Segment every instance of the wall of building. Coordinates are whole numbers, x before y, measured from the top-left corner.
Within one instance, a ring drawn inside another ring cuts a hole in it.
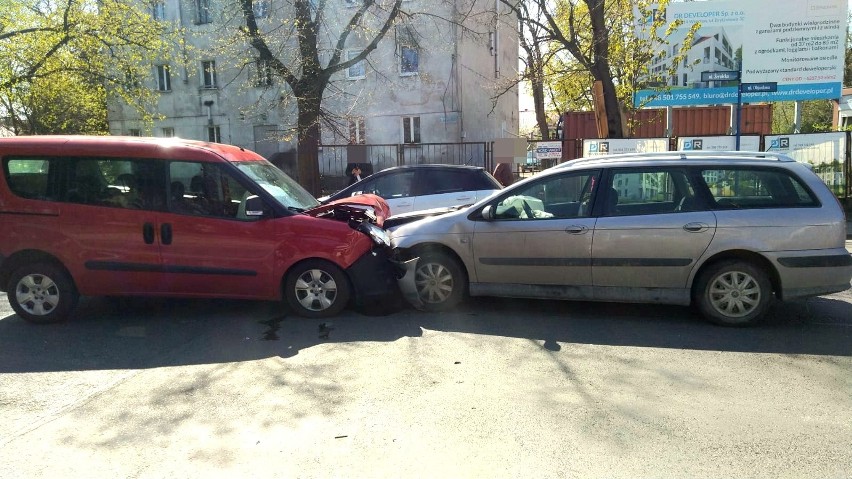
[[[517,30],[511,16],[497,0],[406,0],[402,7],[412,12],[427,10],[431,15],[417,15],[391,29],[364,63],[364,78],[349,79],[345,70],[335,74],[324,95],[323,108],[335,114],[336,124],[322,126],[322,143],[343,145],[349,142],[349,120],[363,118],[363,141],[374,145],[403,143],[403,117],[420,117],[421,143],[484,141],[518,134],[518,98],[516,86],[500,99],[492,110],[492,98],[500,84],[516,78],[518,53]],[[236,21],[222,3],[211,2],[212,23],[197,25],[193,0],[164,0],[165,20],[185,26],[192,53],[184,60],[152,59],[152,88],[157,63],[170,62],[171,90],[162,93],[156,107],[153,131],[148,131],[133,109],[117,104],[111,106],[109,120],[112,134],[142,133],[163,136],[172,130],[176,136],[208,140],[208,128],[218,127],[221,141],[255,150],[266,156],[295,150],[295,101],[286,85],[276,78],[271,87],[254,86],[253,49],[224,48]],[[286,30],[284,23],[289,17],[290,1],[271,0],[268,18],[257,19],[261,28]],[[419,71],[413,75],[400,74],[398,44],[415,43],[419,51]],[[326,17],[330,29],[338,31],[354,10],[342,0],[328,0],[339,4]],[[367,44],[378,23],[353,32],[347,40],[347,48],[359,50]],[[217,88],[202,88],[201,63],[207,60],[216,61]],[[327,62],[337,36],[334,32],[326,37],[321,60]],[[455,12],[480,10],[488,13],[462,18]],[[279,48],[293,48],[293,40],[281,37]],[[489,32],[496,32],[497,48],[492,53]],[[440,19],[459,19],[464,27]]]
[[[518,86],[509,87],[518,77],[518,42],[516,17],[498,0],[481,0],[477,2],[480,11],[496,12],[469,20],[465,23],[471,30],[488,32],[488,36],[460,35],[458,58],[461,88],[463,140],[468,141],[491,141],[496,138],[518,137],[519,127]],[[500,94],[495,104],[494,97]]]

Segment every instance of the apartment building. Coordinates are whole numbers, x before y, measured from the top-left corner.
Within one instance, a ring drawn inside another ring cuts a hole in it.
[[[515,17],[497,0],[403,0],[404,13],[366,59],[332,76],[321,106],[331,120],[322,124],[322,145],[367,144],[417,144],[489,141],[518,135],[518,89],[510,85],[517,76],[518,43]],[[227,143],[253,149],[268,158],[295,153],[297,108],[288,86],[260,61],[252,48],[234,41],[239,20],[236,0],[143,0],[152,17],[185,28],[186,53],[152,60],[150,86],[160,92],[152,131],[141,121],[137,112],[123,104],[111,104],[108,116],[111,134],[173,136]],[[283,61],[291,57],[296,42],[290,38],[293,0],[254,0],[254,16],[261,29],[282,33],[277,48]],[[361,4],[361,0],[311,0],[311,8],[326,7],[322,12],[323,26],[319,40],[321,62],[328,62],[341,30]],[[346,41],[344,58],[354,58],[369,42],[383,19],[378,18],[353,32]],[[495,100],[497,91],[506,91]],[[386,5],[393,0],[378,0]]]
[[[676,87],[704,88],[715,86],[712,82],[701,82],[701,72],[726,71],[738,70],[737,49],[731,42],[724,27],[706,27],[700,29],[696,34],[682,61],[678,63],[677,70],[671,76],[666,73],[673,60],[680,53],[683,43],[683,37],[679,41],[675,38],[671,39],[665,55],[658,57],[649,68],[649,72],[653,75],[666,75],[666,85]]]

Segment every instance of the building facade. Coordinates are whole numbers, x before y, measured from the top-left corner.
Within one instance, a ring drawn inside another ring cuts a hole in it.
[[[321,127],[323,145],[369,144],[396,144],[411,148],[432,143],[486,142],[518,135],[518,90],[512,84],[517,77],[518,49],[516,18],[497,0],[402,0],[403,14],[365,60],[333,75],[323,97],[325,120]],[[295,155],[297,107],[288,86],[257,58],[256,51],[236,40],[240,18],[236,0],[144,0],[152,18],[185,28],[186,47],[152,62],[150,85],[161,93],[154,113],[153,132],[133,109],[117,102],[109,106],[109,119],[111,134],[173,136],[227,143],[255,150],[268,158]],[[281,32],[276,52],[285,64],[294,58],[295,41],[291,37],[293,0],[254,0],[254,15],[259,27],[268,32]],[[312,9],[324,6],[319,38],[320,62],[327,65],[342,30],[360,6],[360,0],[309,0]],[[355,57],[370,41],[384,19],[365,20],[346,40],[343,59]],[[341,162],[321,162],[322,174],[340,174],[339,170]],[[437,162],[441,159],[422,158],[421,162]],[[393,0],[380,0],[386,7]]]

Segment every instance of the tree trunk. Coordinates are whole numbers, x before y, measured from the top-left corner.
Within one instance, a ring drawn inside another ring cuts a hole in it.
[[[298,175],[297,181],[315,197],[321,196],[321,190],[319,166],[319,147],[321,140],[321,132],[319,124],[322,96],[322,90],[313,85],[305,86],[292,89],[297,99],[298,111],[297,169]]]
[[[585,0],[589,9],[593,40],[594,62],[591,66],[590,71],[594,79],[602,82],[604,98],[604,106],[607,114],[609,138],[624,138],[624,132],[622,128],[621,110],[617,96],[615,85],[612,79],[610,66],[608,61],[609,53],[609,32],[606,25],[605,12],[605,0]]]
[[[609,75],[609,67],[606,60],[599,62],[605,64],[592,69],[592,76],[596,79],[602,82],[604,105],[607,116],[608,138],[625,138],[625,133],[622,127],[622,113],[616,93],[616,88],[614,83]],[[599,69],[603,71],[596,71]]]
[[[530,82],[536,118],[536,122],[543,140],[549,140],[549,127],[547,122],[544,87],[544,63],[538,39],[534,39],[529,43],[525,38],[526,34],[522,28],[520,32],[521,46],[525,51],[527,56],[526,75]]]
[[[544,141],[550,139],[549,134],[549,128],[546,114],[545,105],[544,85],[540,77],[535,73],[531,83],[531,85],[537,124],[540,131],[541,137]]]

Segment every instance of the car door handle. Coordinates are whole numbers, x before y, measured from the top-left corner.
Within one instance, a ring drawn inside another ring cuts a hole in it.
[[[154,225],[149,222],[143,223],[143,239],[146,244],[153,244],[154,240]]]
[[[683,229],[689,232],[703,232],[709,230],[709,225],[704,223],[696,222],[688,223],[682,227]]]
[[[162,244],[169,245],[172,243],[172,227],[170,223],[165,223],[161,225],[161,230],[160,235]]]
[[[589,229],[585,226],[577,225],[571,225],[573,226],[568,226],[565,230],[567,233],[572,234],[582,234],[586,233]]]
[[[468,201],[472,199],[472,197],[470,196],[465,196],[454,199],[457,201]]]

